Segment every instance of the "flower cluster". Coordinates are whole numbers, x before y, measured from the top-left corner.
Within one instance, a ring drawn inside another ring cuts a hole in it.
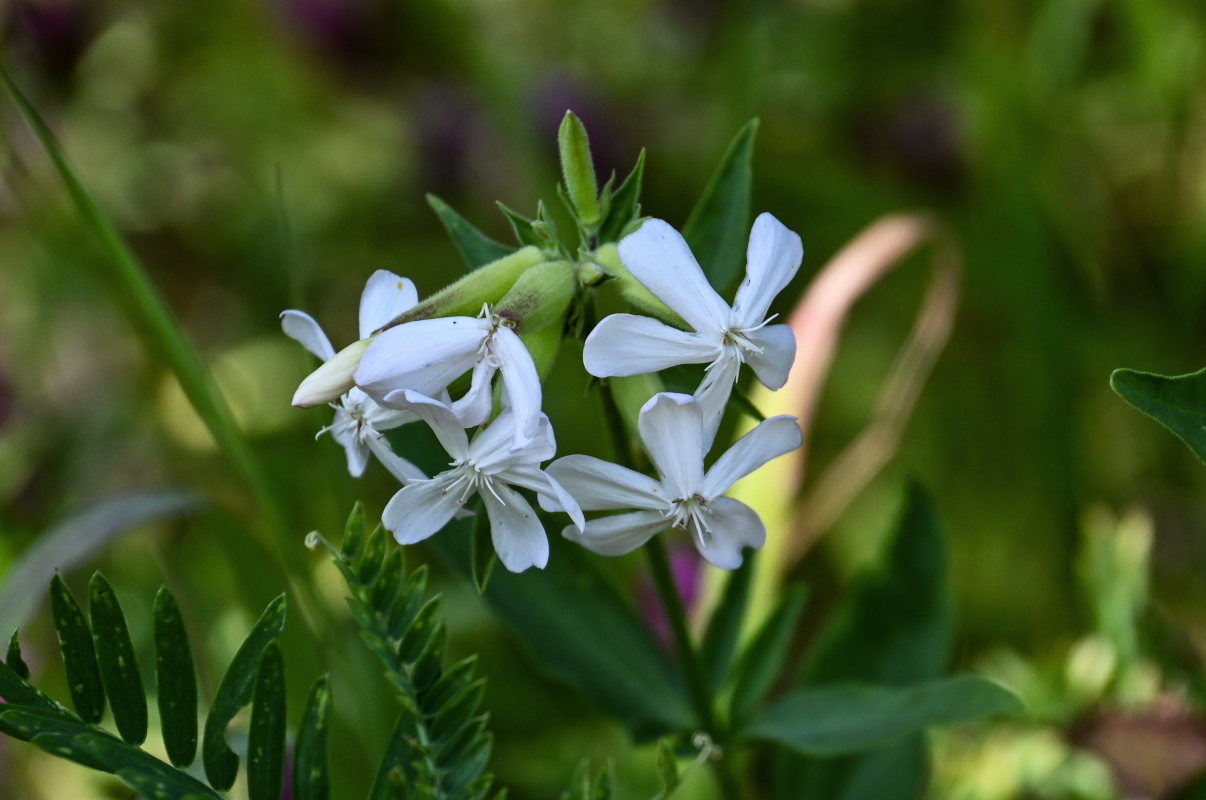
[[[582,360],[587,373],[599,378],[642,375],[682,364],[707,364],[703,379],[693,394],[654,392],[640,410],[636,425],[655,477],[587,455],[567,455],[542,468],[556,453],[553,425],[542,409],[541,373],[530,348],[537,335],[561,337],[572,300],[567,292],[543,289],[574,274],[565,261],[529,267],[501,297],[483,298],[479,316],[439,313],[447,304],[424,309],[411,282],[383,270],[372,275],[361,298],[360,340],[337,354],[312,317],[293,310],[282,313],[283,330],[325,363],[298,388],[294,405],[332,404],[334,423],[323,429],[346,449],[350,474],[360,476],[371,453],[403,484],[384,509],[382,522],[403,545],[420,541],[442,529],[476,495],[487,514],[497,557],[512,572],[546,565],[550,553],[545,531],[532,505],[517,489],[534,492],[543,511],[568,515],[563,536],[605,556],[630,552],[662,530],[685,530],[705,560],[727,570],[741,565],[743,547],[761,547],[767,533],[756,511],[723,494],[740,478],[801,445],[801,431],[792,416],[765,419],[706,468],[705,463],[742,365],[748,363],[761,383],[773,389],[784,385],[796,351],[791,329],[766,317],[772,301],[798,271],[803,252],[800,238],[768,213],[760,215],[750,233],[745,277],[730,307],[711,286],[683,237],[666,222],[650,218],[617,244],[623,270],[644,288],[663,320],[627,313],[608,315],[586,337]],[[394,451],[383,432],[417,420],[427,424],[450,456],[449,468],[431,478]],[[591,291],[571,279],[571,294]],[[618,512],[585,519],[584,511]]]

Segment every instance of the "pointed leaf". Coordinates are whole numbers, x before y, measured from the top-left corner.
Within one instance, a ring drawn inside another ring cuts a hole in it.
[[[526,246],[530,245],[542,248],[547,247],[551,242],[537,230],[534,224],[534,220],[528,218],[500,202],[495,203],[509,222],[516,237],[520,244]]]
[[[437,215],[470,269],[475,269],[512,253],[515,249],[495,240],[483,233],[434,194],[427,194],[428,203]]]
[[[374,608],[379,610],[388,609],[400,591],[403,581],[404,562],[403,549],[399,547],[393,547],[386,556],[380,573],[374,581],[371,591],[371,601]]]
[[[680,784],[680,777],[675,752],[670,739],[664,738],[658,741],[657,766],[663,787],[658,796],[667,798]]]
[[[683,234],[713,287],[727,297],[740,278],[750,229],[752,182],[751,162],[754,142],[759,123],[756,118],[744,125],[733,140],[683,228]]]
[[[416,660],[411,675],[412,682],[414,689],[418,692],[422,692],[430,686],[440,677],[446,649],[447,637],[446,625],[441,621]]]
[[[7,665],[16,675],[25,680],[28,680],[30,673],[29,667],[24,661],[21,653],[18,635],[18,631],[14,631],[12,635],[7,649],[5,661]],[[1,692],[0,698],[5,697]]]
[[[646,152],[642,149],[632,170],[612,195],[606,217],[600,226],[598,238],[599,243],[618,242],[625,232],[625,228],[631,223],[639,218],[640,208],[639,199],[642,186]]]
[[[441,598],[437,595],[429,599],[420,610],[402,637],[397,653],[402,662],[408,664],[414,663],[435,633],[440,623],[437,614]]]
[[[285,680],[283,658],[277,645],[273,643],[264,650],[257,667],[252,698],[247,757],[248,800],[279,800],[283,788],[285,760],[286,707],[285,698]]]
[[[48,712],[68,718],[74,718],[70,711],[28,683],[25,676],[20,675],[13,667],[6,663],[0,663],[0,698],[4,699],[0,706],[0,710],[13,706],[21,706],[35,710]]]
[[[195,778],[164,763],[141,749],[124,743],[102,732],[97,731],[75,736],[75,743],[97,758],[105,762],[109,771],[114,773],[124,782],[149,800],[186,800],[190,798],[205,798],[209,800],[220,800],[220,796]]]
[[[730,717],[734,725],[740,725],[771,688],[782,668],[799,618],[804,608],[807,593],[804,584],[795,584],[784,596],[778,605],[749,643],[734,671],[734,690],[730,702]]]
[[[357,500],[345,526],[344,536],[340,544],[340,555],[347,561],[351,562],[356,560],[359,556],[367,537],[367,524],[363,505]]]
[[[292,784],[293,800],[329,800],[329,730],[331,715],[330,679],[324,675],[314,685],[310,692],[294,746]]]
[[[387,542],[393,538],[385,531],[384,527],[379,524],[369,536],[365,547],[357,566],[357,579],[359,584],[365,587],[370,587],[383,568],[387,547]]]
[[[146,700],[133,646],[125,619],[115,594],[106,579],[98,572],[93,575],[89,585],[89,607],[93,637],[102,680],[118,730],[125,741],[137,745],[145,741],[148,723]]]
[[[57,632],[73,704],[81,719],[85,722],[94,724],[100,721],[104,710],[104,691],[92,636],[81,609],[63,580],[56,574],[51,581],[50,594],[53,619]]]
[[[735,650],[748,603],[758,551],[751,551],[740,567],[729,574],[722,596],[708,624],[700,649],[700,661],[704,666],[710,686],[714,690],[718,689],[727,675]]]
[[[883,746],[931,726],[998,716],[1018,716],[1024,714],[1024,707],[1016,695],[998,684],[980,676],[963,675],[924,683],[901,689],[853,684],[795,690],[755,717],[744,731],[747,737],[775,742],[801,753],[822,756],[859,752]]]
[[[418,739],[413,716],[405,711],[399,717],[379,767],[370,795],[370,800],[386,800],[390,798],[407,796],[402,789],[406,784],[413,785],[413,765],[420,762],[423,754],[417,745]]]
[[[153,608],[158,706],[164,743],[171,763],[178,767],[188,766],[195,758],[198,737],[197,714],[198,703],[195,673],[188,636],[176,601],[166,587],[161,587],[155,597]]]
[[[1206,463],[1206,369],[1180,376],[1168,376],[1126,369],[1114,370],[1110,380],[1111,388],[1126,402],[1163,425],[1186,444],[1200,460]]]
[[[106,761],[102,760],[77,741],[79,737],[91,735],[109,738],[124,747],[131,748],[106,732],[88,725],[75,718],[71,718],[58,713],[25,707],[16,708],[0,705],[0,731],[15,738],[28,741],[59,758],[69,760],[89,768],[107,772],[113,771]]]
[[[220,684],[205,724],[202,750],[205,773],[211,785],[220,791],[225,791],[232,786],[238,771],[239,759],[225,741],[225,728],[243,706],[251,702],[258,663],[263,652],[280,634],[284,626],[286,611],[286,599],[282,594],[269,604],[237,652]]]

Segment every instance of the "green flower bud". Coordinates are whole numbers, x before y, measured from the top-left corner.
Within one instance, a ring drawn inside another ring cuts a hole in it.
[[[571,111],[567,111],[558,133],[558,142],[563,175],[568,195],[583,226],[589,229],[595,228],[601,220],[597,194],[597,182],[586,131],[580,119]]]
[[[479,313],[483,304],[496,304],[519,279],[530,269],[545,262],[547,257],[539,247],[528,246],[470,272],[383,326],[381,331],[409,321],[448,316],[474,316]]]
[[[570,262],[560,261],[540,264],[525,271],[493,309],[493,313],[510,322],[518,334],[530,334],[555,325],[558,338],[561,333],[561,326],[578,286],[575,268]]]
[[[353,375],[373,338],[369,337],[355,342],[347,346],[305,378],[299,386],[292,399],[292,405],[298,407],[311,407],[333,401],[354,386]]]
[[[675,313],[632,276],[624,266],[620,258],[617,246],[612,243],[601,245],[594,253],[595,261],[615,278],[614,282],[624,300],[639,311],[680,329],[689,329],[688,325]]]

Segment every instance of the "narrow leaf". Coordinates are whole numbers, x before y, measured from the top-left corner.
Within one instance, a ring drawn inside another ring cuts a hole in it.
[[[1110,378],[1111,388],[1126,402],[1163,425],[1186,444],[1200,460],[1206,463],[1206,369],[1180,376],[1168,376],[1126,369],[1114,370]]]
[[[796,690],[772,705],[752,720],[744,733],[750,738],[773,741],[803,754],[829,756],[865,751],[891,743],[905,736],[933,725],[947,724],[997,716],[1018,716],[1024,713],[1024,707],[1016,695],[998,684],[979,676],[963,675],[933,681],[902,689],[853,684]]]
[[[53,713],[68,718],[74,717],[71,712],[33,686],[8,663],[0,663],[0,698],[4,699],[0,706],[0,710],[13,706],[23,706],[31,709]]]
[[[264,650],[259,662],[254,682],[248,738],[247,771],[249,800],[279,800],[283,788],[285,761],[286,710],[284,664],[280,650],[274,642]]]
[[[405,711],[399,717],[378,769],[377,775],[370,793],[370,800],[385,800],[396,797],[406,797],[405,793],[400,791],[405,784],[414,785],[416,776],[413,771],[416,764],[421,764],[422,753],[417,746],[418,738],[413,715]]]
[[[646,152],[642,149],[632,170],[611,196],[608,212],[600,227],[598,238],[599,243],[616,242],[622,237],[628,225],[639,218],[640,210],[639,198],[642,186]]]
[[[196,680],[190,645],[184,623],[175,599],[166,587],[161,587],[155,597],[153,608],[158,706],[164,743],[171,763],[178,767],[188,766],[195,758],[198,737],[197,714],[198,705]]]
[[[310,693],[294,745],[292,781],[293,800],[329,800],[329,730],[331,715],[331,694],[329,677],[323,675],[314,685]]]
[[[427,194],[427,201],[440,220],[470,269],[475,269],[512,253],[516,250],[484,234],[442,200],[433,194]]]
[[[526,246],[534,246],[543,248],[549,245],[550,241],[535,228],[534,221],[507,206],[501,202],[496,202],[497,205],[509,222],[516,237],[520,244]]]
[[[109,771],[115,774],[124,782],[149,800],[174,800],[200,797],[215,800],[220,800],[220,796],[195,778],[168,765],[137,747],[125,743],[100,731],[89,731],[75,737],[74,742],[88,753],[105,762]]]
[[[56,574],[51,581],[50,594],[52,613],[59,641],[73,704],[81,719],[88,723],[98,723],[104,712],[104,691],[92,636],[81,609],[63,580]]]
[[[735,650],[748,603],[758,551],[751,551],[740,567],[729,575],[720,600],[708,624],[700,649],[700,660],[706,670],[709,684],[714,691],[720,687],[728,672]]]
[[[10,669],[18,676],[24,680],[28,680],[30,673],[29,667],[24,661],[21,653],[18,635],[18,631],[14,631],[10,639],[6,654],[5,662]],[[1,693],[0,698],[5,697]]]
[[[204,728],[202,752],[206,775],[212,787],[224,792],[232,786],[237,775],[239,759],[224,740],[226,727],[240,709],[251,702],[256,672],[262,653],[280,634],[284,626],[286,610],[285,595],[280,595],[269,604],[237,652],[219,686]]]
[[[89,608],[93,635],[101,676],[117,728],[123,739],[132,744],[141,744],[146,738],[148,722],[146,700],[133,646],[125,619],[115,594],[106,579],[98,572],[93,575],[89,587]]]
[[[429,599],[420,610],[402,637],[397,653],[402,662],[408,664],[414,663],[434,634],[439,623],[437,614],[441,598],[437,595]]]
[[[785,661],[795,628],[805,604],[806,590],[804,584],[796,584],[786,594],[747,646],[734,672],[734,689],[730,704],[730,718],[736,726],[745,719],[771,688]]]
[[[340,555],[349,562],[354,561],[358,558],[367,537],[367,526],[365,512],[362,504],[357,500],[345,526],[344,536],[340,544]]]
[[[440,676],[446,648],[447,632],[444,624],[441,620],[416,659],[411,674],[412,683],[416,691],[422,692],[434,683]]]
[[[744,125],[733,140],[683,228],[682,232],[713,287],[726,296],[740,279],[749,232],[751,213],[752,175],[751,162],[754,142],[759,123],[756,118]]]
[[[392,539],[382,526],[378,525],[369,536],[363,553],[357,565],[357,579],[359,584],[369,588],[383,569],[387,546],[387,542]]]

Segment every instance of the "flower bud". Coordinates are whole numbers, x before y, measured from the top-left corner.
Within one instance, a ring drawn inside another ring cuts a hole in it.
[[[310,407],[333,401],[354,386],[353,376],[372,337],[352,343],[339,352],[304,379],[293,396],[292,405],[298,407]]]
[[[568,195],[583,226],[589,229],[595,228],[601,219],[597,196],[597,182],[586,131],[580,119],[571,111],[567,111],[558,133],[558,142],[563,175]]]
[[[531,356],[539,377],[543,381],[548,375],[557,357],[563,337],[562,332],[557,326],[547,326],[541,330],[521,336],[521,340]]]
[[[542,263],[525,271],[493,310],[496,315],[510,321],[519,335],[533,333],[563,321],[578,286],[575,268],[568,261]]]

